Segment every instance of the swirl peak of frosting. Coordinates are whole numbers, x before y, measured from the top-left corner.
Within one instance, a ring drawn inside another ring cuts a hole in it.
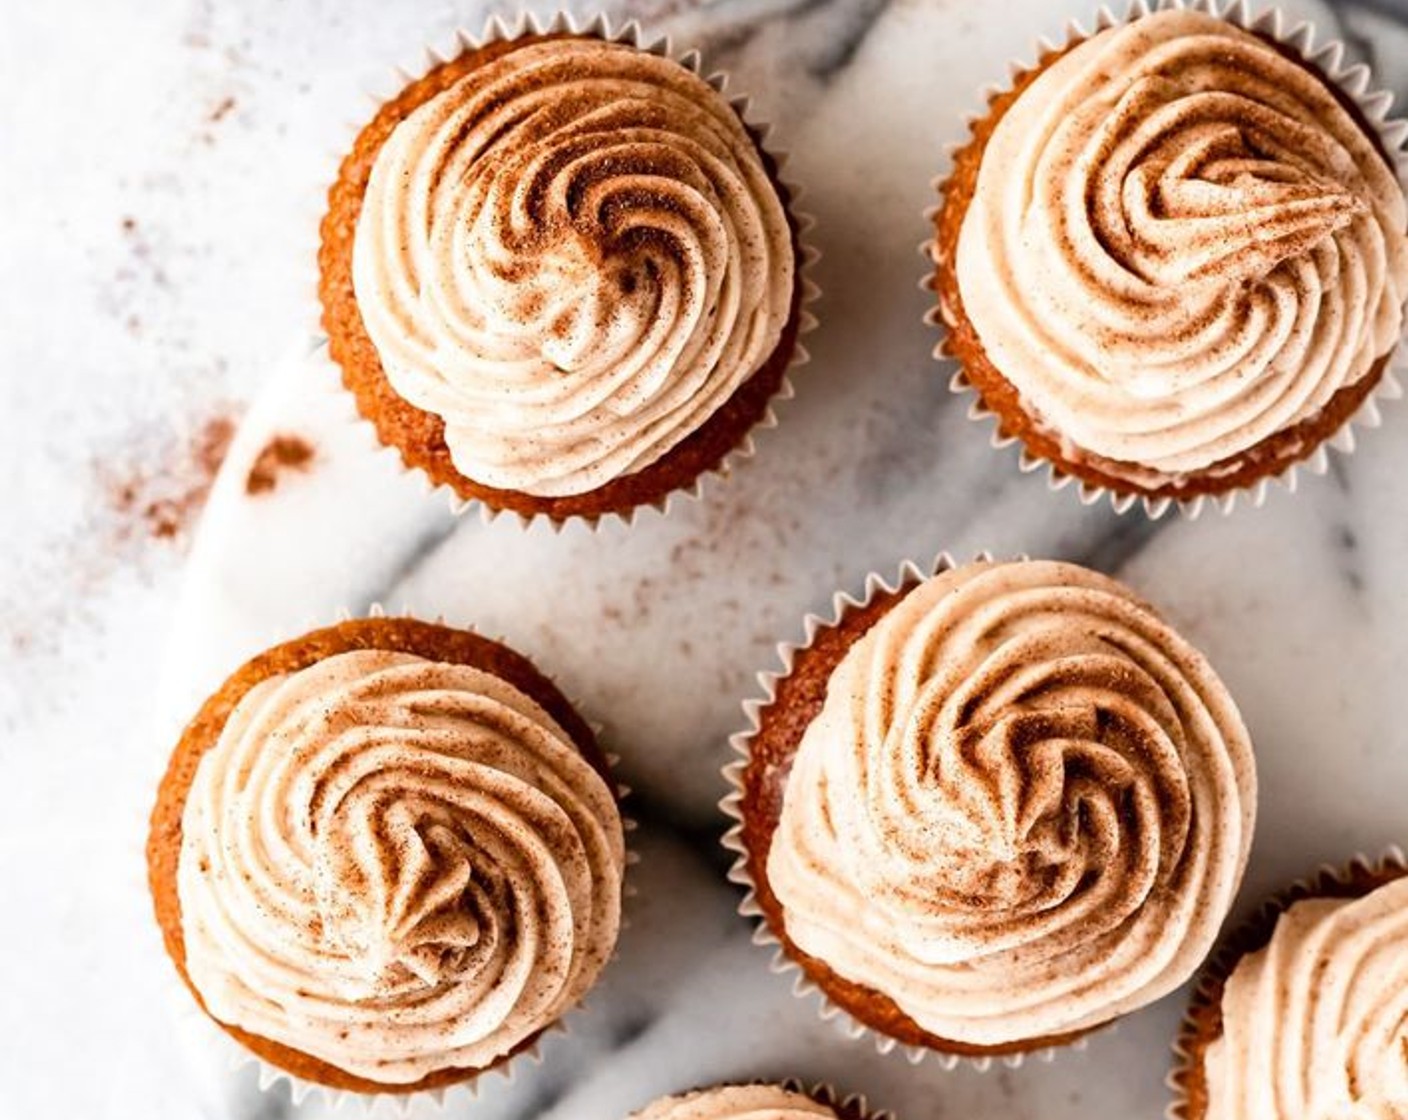
[[[618,932],[624,855],[622,827],[612,792],[550,715],[515,687],[483,670],[386,651],[345,652],[252,687],[232,712],[218,741],[202,757],[184,809],[178,883],[188,976],[213,1017],[379,1083],[410,1083],[442,1068],[484,1068],[559,1017],[582,997],[612,953]]]
[[[822,710],[804,733],[789,775],[766,870],[791,942],[839,974],[886,996],[927,1033],[949,1041],[992,1047],[1089,1029],[1162,996],[1186,980],[1210,948],[1245,868],[1254,813],[1255,783],[1250,743],[1235,706],[1204,658],[1121,584],[1073,564],[1025,561],[970,564],[938,575],[914,588],[849,649],[829,680]]]
[[[461,473],[485,485],[553,498],[586,492],[652,464],[702,425],[774,353],[791,313],[795,266],[791,228],[758,147],[736,112],[712,86],[677,62],[626,45],[588,38],[549,38],[525,44],[478,65],[401,121],[379,152],[368,184],[355,238],[353,272],[358,306],[391,385],[407,401],[442,418],[451,458]]]
[[[633,1115],[632,1120],[814,1120],[818,1117],[835,1120],[836,1111],[805,1094],[778,1086],[765,1084],[728,1086],[664,1098]]]
[[[1206,13],[1169,9],[1098,33],[1052,61],[1005,111],[989,139],[960,235],[955,268],[965,311],[993,364],[1018,390],[1028,411],[1078,452],[1095,454],[1110,472],[1158,483],[1233,461],[1262,441],[1316,415],[1340,389],[1359,383],[1399,341],[1408,293],[1408,213],[1403,190],[1372,136],[1320,75],[1256,35]]]
[[[1241,958],[1228,979],[1222,997],[1222,1034],[1205,1055],[1209,1120],[1398,1120],[1408,1117],[1408,878],[1401,878],[1356,899],[1314,898],[1297,902],[1279,917],[1268,947]]]

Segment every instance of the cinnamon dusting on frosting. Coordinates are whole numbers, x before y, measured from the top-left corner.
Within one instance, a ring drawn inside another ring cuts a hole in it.
[[[972,564],[922,583],[892,607],[842,659],[794,758],[766,868],[791,942],[847,979],[883,994],[931,1036],[987,1048],[1086,1030],[1157,998],[1186,980],[1210,946],[1241,876],[1249,846],[1255,788],[1250,746],[1235,707],[1205,661],[1146,607],[1115,582],[1071,564]]]
[[[1299,901],[1279,916],[1268,946],[1242,957],[1224,985],[1221,1002],[1222,1034],[1204,1054],[1208,1120],[1312,1120],[1352,1116],[1359,1120],[1399,1120],[1408,1115],[1408,878],[1398,878],[1358,898],[1311,898]]]
[[[185,805],[177,880],[187,975],[213,1017],[378,1084],[409,1084],[449,1068],[483,1068],[529,1039],[581,998],[613,950],[619,923],[623,840],[612,791],[550,715],[508,682],[478,669],[380,650],[354,650],[254,685],[231,713],[218,742],[201,759]]]
[[[1337,394],[1370,376],[1400,337],[1408,291],[1408,205],[1376,142],[1317,73],[1258,37],[1211,15],[1171,9],[1098,33],[1051,62],[1007,109],[987,142],[973,197],[960,230],[955,266],[964,309],[987,354],[1042,427],[1061,434],[1067,459],[1088,456],[1106,471],[1150,489],[1217,465],[1230,473],[1259,444],[1316,417]]]
[[[731,107],[710,86],[678,64],[623,45],[585,39],[551,39],[515,49],[469,72],[399,124],[376,159],[355,236],[353,275],[360,312],[393,388],[412,405],[443,418],[449,451],[459,472],[486,486],[549,497],[585,493],[652,464],[706,422],[775,351],[791,313],[794,263],[791,230],[756,145]]]

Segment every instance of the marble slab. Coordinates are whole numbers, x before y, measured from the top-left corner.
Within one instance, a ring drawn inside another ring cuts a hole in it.
[[[635,9],[733,74],[794,153],[787,174],[806,186],[803,206],[818,218],[820,326],[777,429],[760,434],[756,457],[667,513],[564,529],[454,514],[356,423],[315,333],[295,341],[238,433],[193,546],[157,710],[168,731],[242,658],[300,630],[378,604],[495,633],[545,666],[592,717],[605,722],[642,826],[629,933],[590,1006],[547,1044],[543,1065],[487,1082],[467,1116],[615,1120],[655,1095],[722,1079],[797,1076],[863,1092],[904,1119],[1159,1116],[1178,995],[1048,1064],[949,1072],[849,1040],[769,970],[724,878],[719,770],[758,670],[774,666],[776,642],[800,637],[804,615],[907,558],[1023,553],[1074,559],[1123,577],[1167,612],[1216,663],[1242,706],[1259,752],[1262,812],[1241,911],[1272,887],[1317,865],[1408,839],[1408,741],[1395,707],[1408,655],[1408,600],[1402,566],[1408,551],[1408,409],[1389,409],[1385,425],[1294,495],[1275,489],[1263,509],[1158,522],[1081,503],[1016,470],[1015,451],[994,451],[932,357],[918,253],[930,183],[983,87],[1079,11],[1066,0],[974,5],[948,0],[832,0],[794,5],[734,0],[699,7],[658,0]],[[293,1109],[285,1087],[262,1093],[251,1071],[229,1075],[213,1028],[183,1010],[179,992],[165,1013],[177,1027],[155,1044],[180,1050],[160,1115],[281,1116]],[[1384,81],[1408,89],[1408,13],[1394,7],[1289,5],[1383,62]],[[306,441],[313,459],[251,495],[248,476],[261,451],[278,436]],[[155,734],[148,768],[158,766],[167,738]],[[296,1113],[316,1117],[324,1107],[311,1098]],[[388,62],[415,47],[387,43]]]

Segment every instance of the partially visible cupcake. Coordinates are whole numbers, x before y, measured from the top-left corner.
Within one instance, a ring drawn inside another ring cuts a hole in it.
[[[362,413],[403,460],[461,498],[530,517],[595,519],[657,504],[720,467],[766,416],[797,350],[804,289],[799,229],[775,163],[736,106],[689,64],[609,35],[602,23],[580,33],[557,23],[553,29],[470,44],[389,99],[359,134],[330,191],[319,256],[323,320],[332,354]]]
[[[1263,17],[1244,27],[1206,11],[1173,4],[1120,21],[1102,16],[1101,30],[1052,49],[992,98],[942,186],[933,245],[938,318],[948,329],[940,350],[960,363],[959,384],[975,389],[1002,439],[1020,439],[1028,463],[1048,463],[1057,480],[1077,479],[1089,494],[1108,492],[1120,507],[1142,498],[1151,512],[1256,488],[1314,454],[1373,398],[1402,335],[1408,290],[1408,212],[1401,178],[1403,128],[1384,123],[1387,98],[1364,96],[1365,72],[1342,70],[1339,53],[1312,51],[1306,37],[1280,39],[1280,17]]]
[[[1179,1096],[1170,1114],[1187,1120],[1399,1120],[1408,1115],[1408,864],[1397,850],[1375,863],[1360,858],[1341,871],[1326,871],[1280,895],[1234,936],[1198,986],[1177,1047],[1179,1065],[1170,1081]]]
[[[725,1086],[663,1098],[631,1116],[630,1120],[818,1120],[890,1120],[889,1114],[870,1114],[863,1098],[856,1096],[842,1099],[828,1085],[806,1090],[799,1083],[789,1082],[783,1085],[761,1083]]]
[[[751,889],[743,912],[759,914],[785,960],[881,1044],[985,1062],[1057,1047],[1166,995],[1188,979],[1209,952],[1241,880],[1251,839],[1255,805],[1254,757],[1237,708],[1207,661],[1148,606],[1112,579],[1070,563],[973,562],[924,579],[911,566],[895,588],[872,579],[864,602],[838,597],[836,619],[815,628],[804,648],[789,651],[751,730],[734,742],[745,758],[729,771],[736,790],[724,807],[740,821],[727,843],[741,854],[734,876]]]
[[[365,1093],[406,1093],[464,1082],[526,1049],[585,995],[614,951],[619,928],[624,860],[623,827],[605,759],[591,730],[552,684],[521,655],[472,633],[408,619],[377,618],[345,622],[273,648],[245,664],[209,699],[183,733],[159,789],[147,849],[150,886],[167,951],[195,1000],[225,1031],[271,1069],[313,1084]]]

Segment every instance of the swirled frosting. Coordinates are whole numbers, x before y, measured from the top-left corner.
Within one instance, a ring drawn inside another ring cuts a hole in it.
[[[402,120],[379,151],[354,238],[354,287],[359,308],[391,385],[407,401],[442,418],[453,463],[462,474],[486,485],[550,497],[579,494],[649,466],[701,426],[774,353],[789,318],[794,288],[794,252],[788,219],[758,149],[736,112],[712,87],[678,63],[626,45],[585,38],[539,40],[477,67]]]
[[[813,1120],[817,1117],[835,1120],[835,1111],[802,1093],[791,1091],[775,1085],[745,1085],[724,1087],[660,1099],[634,1116],[632,1120]]]
[[[1208,1120],[1399,1120],[1408,1119],[1408,879],[1399,879],[1355,900],[1320,898],[1296,903],[1279,918],[1268,947],[1239,960],[1225,987],[1222,1002],[1223,1035],[1207,1050]]]
[[[1361,380],[1399,339],[1408,291],[1408,215],[1402,189],[1371,138],[1318,75],[1253,34],[1208,14],[1170,9],[1096,34],[1050,64],[1006,111],[989,139],[959,241],[955,268],[964,308],[994,366],[1017,388],[1028,411],[1072,448],[1114,460],[1113,471],[1160,482],[1234,460],[1263,440],[1318,413],[1336,392]]]
[[[612,792],[546,711],[506,681],[476,669],[388,651],[346,652],[252,687],[233,711],[218,741],[201,759],[185,808],[178,877],[187,973],[209,1012],[217,1019],[380,1083],[409,1084],[439,1069],[485,1067],[560,1016],[584,995],[612,952],[618,932],[623,859],[622,827]]]
[[[788,780],[766,870],[792,942],[843,977],[884,994],[927,1032],[942,1039],[984,1047],[1029,1041],[1093,1027],[1164,995],[1184,981],[1207,954],[1238,885],[1248,853],[1254,813],[1254,771],[1250,745],[1236,707],[1204,658],[1120,583],[1075,565],[1032,561],[971,564],[939,575],[914,588],[848,651],[829,679],[823,707],[802,737]]]

